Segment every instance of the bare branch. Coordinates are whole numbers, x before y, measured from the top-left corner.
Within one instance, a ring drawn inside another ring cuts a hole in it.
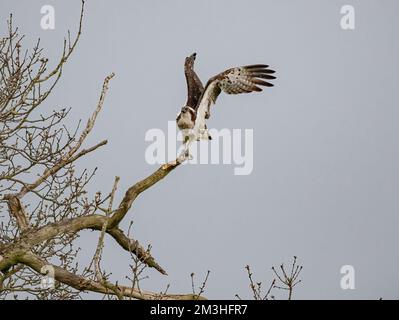
[[[24,186],[18,194],[18,198],[22,198],[25,194],[39,186],[42,183],[50,176],[53,175],[68,164],[74,161],[83,155],[93,150],[102,145],[106,144],[106,140],[96,146],[86,150],[74,157],[73,156],[80,147],[87,136],[91,131],[94,126],[96,119],[98,114],[102,109],[106,94],[108,90],[108,84],[110,80],[114,77],[114,72],[105,78],[99,101],[97,107],[91,117],[88,121],[86,127],[77,142],[64,157],[61,158],[52,168],[45,170],[41,176],[34,182],[28,186]]]
[[[89,215],[47,225],[37,230],[31,232],[21,239],[21,241],[9,245],[1,250],[11,252],[16,248],[20,247],[22,242],[28,248],[30,248],[55,237],[65,234],[74,234],[82,230],[92,229],[101,231],[108,218],[100,215]],[[125,250],[136,254],[139,259],[150,267],[154,268],[163,274],[166,274],[165,270],[156,263],[155,259],[135,240],[128,238],[123,232],[123,231],[117,228],[106,229],[107,233],[112,236],[121,247]],[[6,265],[6,261],[3,261],[4,265]],[[0,270],[2,270],[0,261]]]
[[[2,198],[7,201],[8,207],[10,212],[16,219],[18,226],[19,227],[21,231],[25,231],[29,226],[28,218],[27,217],[24,206],[23,205],[20,200],[16,197],[11,195],[6,195]]]
[[[182,156],[173,161],[163,165],[156,171],[146,178],[138,182],[129,188],[126,192],[124,197],[119,205],[118,209],[114,211],[110,220],[109,227],[112,228],[118,225],[125,216],[128,211],[136,198],[144,191],[151,187],[158,182],[164,178],[172,171],[187,159],[185,156]]]
[[[103,107],[113,73],[105,78],[96,108],[81,131],[80,122],[72,130],[63,125],[71,109],[65,108],[44,114],[39,113],[40,108],[52,92],[62,75],[63,67],[74,51],[81,36],[85,4],[82,0],[78,32],[73,40],[69,31],[64,40],[61,57],[51,70],[38,40],[32,50],[21,50],[23,37],[12,24],[11,15],[6,36],[0,38],[0,208],[10,214],[0,215],[0,298],[21,292],[37,298],[73,299],[80,297],[80,291],[92,291],[122,299],[126,297],[138,299],[197,299],[202,297],[209,273],[199,290],[199,294],[179,295],[167,294],[169,285],[164,292],[156,293],[141,290],[138,282],[147,276],[141,272],[150,266],[166,276],[166,271],[155,261],[150,252],[131,236],[118,227],[138,195],[161,180],[187,159],[187,155],[182,155],[175,160],[162,166],[146,178],[130,187],[114,210],[113,204],[119,178],[115,182],[110,194],[104,197],[99,191],[92,196],[87,187],[97,172],[97,168],[78,170],[76,164],[79,159],[107,144],[106,139],[93,146],[84,148],[84,144],[95,125],[97,117]],[[110,283],[108,274],[100,268],[106,233],[111,236],[134,259],[134,265],[130,266],[134,274],[131,287]],[[79,249],[74,242],[82,230],[94,230],[100,232],[96,250],[93,258],[94,268],[81,268],[76,260]],[[37,285],[42,281],[40,271],[43,266],[49,265],[48,261],[53,262],[56,271],[57,287],[53,290],[41,290]]]
[[[54,275],[56,280],[67,284],[72,287],[81,291],[89,291],[107,294],[115,295],[115,292],[98,282],[86,279],[80,276],[76,275],[56,266],[52,265],[54,267],[55,273]],[[156,299],[157,300],[161,298],[171,300],[203,300],[204,297],[191,294],[167,294],[162,296],[158,293],[147,291],[137,290],[133,288],[125,286],[117,285],[118,289],[123,296],[137,299],[152,300]],[[43,266],[47,265],[51,265],[34,254],[30,252],[27,252],[18,260],[22,263],[24,263],[39,273]]]
[[[101,256],[104,245],[104,238],[107,228],[109,219],[108,218],[109,215],[112,209],[113,200],[116,192],[118,183],[120,178],[116,176],[112,190],[110,194],[110,197],[108,209],[106,212],[106,218],[101,231],[98,242],[95,254],[93,258],[93,262],[95,270],[95,274],[97,279],[97,281],[103,281],[104,279],[101,273],[100,264]]]

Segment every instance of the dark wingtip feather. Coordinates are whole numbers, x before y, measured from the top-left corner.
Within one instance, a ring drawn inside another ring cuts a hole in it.
[[[253,79],[252,82],[257,85],[267,86],[269,83],[263,80],[259,79]]]
[[[257,85],[260,85],[268,87],[273,87],[274,85],[272,83],[258,79],[253,79],[252,82]]]
[[[263,74],[257,73],[255,74],[251,74],[252,77],[267,79],[271,80],[276,79],[276,77],[272,75],[268,74]]]
[[[256,69],[260,68],[258,69],[268,68],[269,66],[270,65],[260,64],[256,64],[252,65],[248,65],[243,68],[252,69]]]
[[[250,69],[249,72],[253,73],[257,73],[270,74],[275,73],[275,71],[270,69]]]
[[[257,68],[255,69],[249,69],[248,72],[255,73],[274,73],[277,72],[271,69],[265,69]]]

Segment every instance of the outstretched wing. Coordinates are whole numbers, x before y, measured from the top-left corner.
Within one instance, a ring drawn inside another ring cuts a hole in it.
[[[201,81],[194,70],[194,62],[196,57],[196,53],[194,53],[185,59],[184,70],[186,79],[187,87],[187,100],[186,105],[196,110],[199,101],[204,89],[203,85]]]
[[[243,66],[229,69],[217,75],[209,80],[206,87],[212,90],[209,95],[212,100],[212,103],[215,103],[217,98],[221,91],[223,91],[228,94],[238,94],[242,93],[259,92],[263,89],[259,86],[272,87],[273,84],[265,80],[274,80],[276,77],[272,75],[275,71],[268,68],[268,65],[258,64],[255,65]]]
[[[215,103],[217,98],[222,91],[228,94],[238,94],[242,93],[259,92],[263,89],[259,86],[271,87],[274,85],[268,81],[277,78],[271,74],[275,73],[275,71],[268,68],[269,65],[257,64],[255,65],[251,65],[233,68],[227,70],[208,80],[198,105],[197,116],[194,129],[197,133],[205,129],[205,119],[209,118],[210,113],[209,111],[211,104]]]

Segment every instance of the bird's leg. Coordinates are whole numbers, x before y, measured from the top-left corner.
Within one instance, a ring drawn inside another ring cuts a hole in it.
[[[210,106],[209,104],[205,112],[205,119],[209,119],[210,117]]]
[[[191,156],[189,151],[190,141],[189,137],[187,137],[185,142],[184,153],[185,157],[189,160],[192,160],[193,158],[193,157],[192,154]]]
[[[199,136],[197,139],[197,141],[204,140],[212,140],[212,137],[210,135],[206,125],[205,124],[204,128],[200,129]]]
[[[186,159],[191,160],[194,158],[190,155],[189,150],[190,140],[189,136],[185,136],[184,141],[184,148],[180,156],[180,157]]]
[[[205,129],[204,135],[205,139],[210,140],[212,140],[212,137],[210,135],[207,127],[205,123],[205,127],[204,131]]]

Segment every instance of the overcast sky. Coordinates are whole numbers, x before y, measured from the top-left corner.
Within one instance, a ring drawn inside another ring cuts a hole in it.
[[[80,169],[98,166],[99,171],[89,190],[109,192],[115,175],[121,177],[117,201],[122,198],[125,188],[157,169],[145,161],[145,151],[149,144],[144,138],[147,131],[155,127],[164,130],[185,102],[186,88],[183,70],[184,57],[197,51],[196,70],[203,81],[229,67],[257,63],[268,64],[277,71],[276,86],[259,94],[220,97],[208,123],[209,128],[253,129],[253,170],[250,175],[234,176],[234,165],[199,165],[181,166],[164,180],[140,196],[127,216],[124,227],[134,219],[133,236],[144,245],[153,244],[153,254],[169,275],[164,277],[151,269],[141,285],[144,289],[161,291],[170,283],[170,292],[186,293],[191,291],[190,273],[194,271],[200,284],[207,270],[211,271],[205,294],[209,298],[233,298],[236,293],[245,298],[251,297],[244,266],[251,265],[256,279],[267,285],[272,279],[271,266],[290,262],[295,254],[304,268],[301,282],[293,296],[298,299],[356,299],[399,298],[398,252],[399,190],[399,89],[397,77],[399,73],[398,0],[362,1],[293,0],[255,1],[89,1],[87,3],[81,42],[63,71],[63,78],[41,111],[65,107],[73,107],[68,123],[72,128],[79,119],[86,119],[95,108],[104,76],[115,71],[104,108],[86,145],[108,138],[108,145],[77,164]],[[75,33],[78,25],[80,1],[41,1],[2,0],[0,5],[1,33],[6,29],[6,19],[11,12],[29,46],[40,36],[48,58],[54,62],[61,54],[63,38],[69,28]],[[103,261],[105,269],[122,282],[129,269],[129,256],[111,239],[107,239]],[[84,265],[93,253],[99,233],[84,233],[79,241],[82,251],[79,259]],[[355,30],[343,30],[340,25],[341,7],[347,3],[355,7]],[[355,290],[341,290],[340,267],[351,264],[355,270]],[[40,8],[47,3],[55,7],[55,30],[42,30]],[[275,292],[278,297],[284,297],[285,292]]]

